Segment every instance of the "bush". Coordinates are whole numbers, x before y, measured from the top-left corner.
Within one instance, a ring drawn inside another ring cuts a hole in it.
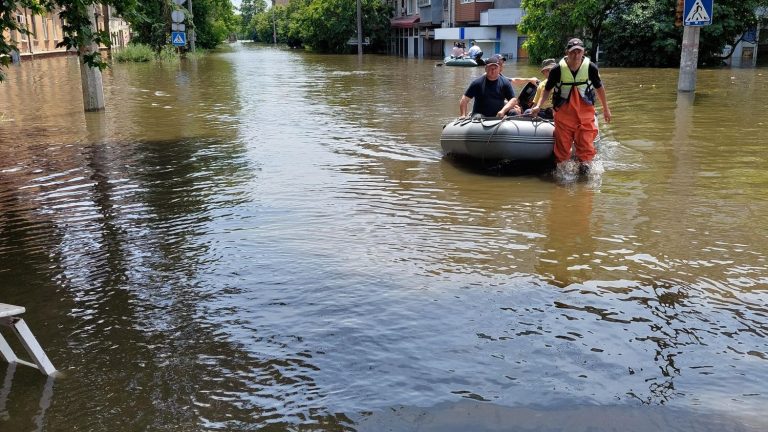
[[[176,47],[171,45],[164,45],[161,50],[157,54],[157,60],[164,62],[170,63],[179,62],[180,56]]]
[[[143,44],[130,44],[118,51],[114,51],[112,56],[115,61],[120,62],[147,62],[155,58],[155,54],[153,50],[149,45]]]

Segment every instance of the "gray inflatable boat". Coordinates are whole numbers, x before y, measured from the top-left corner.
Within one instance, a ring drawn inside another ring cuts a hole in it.
[[[532,117],[520,116],[519,117],[493,118],[476,117],[472,118],[459,118],[445,125],[441,135],[441,144],[444,154],[449,155],[487,160],[511,160],[538,161],[553,158],[554,140],[553,136],[554,126],[550,121]]]

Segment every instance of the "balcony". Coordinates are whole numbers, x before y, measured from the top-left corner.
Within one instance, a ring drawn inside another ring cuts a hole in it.
[[[503,8],[499,9],[488,9],[480,14],[480,26],[496,26],[515,25],[519,25],[524,14],[524,10],[521,8]]]

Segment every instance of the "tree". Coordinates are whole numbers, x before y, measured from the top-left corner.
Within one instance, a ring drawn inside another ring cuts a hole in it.
[[[272,43],[274,29],[278,41],[294,47],[304,46],[314,51],[329,53],[347,53],[352,47],[346,43],[356,35],[356,11],[355,0],[292,0],[286,5],[278,5],[262,13],[255,14],[250,27],[254,29],[254,40]],[[371,44],[368,50],[385,52],[389,36],[391,8],[380,0],[363,0],[362,7],[363,35],[370,38]]]
[[[195,40],[199,47],[207,49],[214,48],[226,39],[229,34],[237,32],[238,27],[238,20],[234,13],[233,4],[228,0],[194,0],[193,5]]]
[[[526,10],[519,29],[529,37],[526,44],[531,60],[536,62],[547,57],[557,57],[563,54],[563,47],[569,37],[576,36],[583,38],[589,51],[593,53],[598,47],[606,54],[599,59],[620,66],[677,66],[680,60],[682,29],[674,26],[677,0],[522,0],[521,6]],[[700,37],[699,64],[718,64],[725,57],[722,53],[726,45],[734,46],[744,32],[757,24],[756,10],[760,7],[768,7],[768,0],[715,0],[713,14],[713,24],[702,28]]]
[[[262,13],[266,10],[266,4],[265,0],[243,0],[240,7],[240,33],[247,35],[253,34],[251,25],[254,15]]]
[[[94,21],[98,5],[112,5],[117,13],[123,15],[135,7],[134,0],[102,0],[98,2],[90,0],[5,0],[0,3],[0,68],[7,65],[6,56],[18,48],[2,36],[4,30],[12,30],[31,35],[27,26],[12,22],[14,11],[25,7],[38,14],[47,11],[59,10],[59,15],[64,23],[62,40],[57,46],[77,50],[80,58],[84,107],[86,111],[100,110],[104,108],[103,91],[101,80],[101,70],[108,66],[101,57],[98,45],[110,46],[110,36],[105,32],[98,32]],[[5,77],[0,69],[0,81]]]
[[[681,45],[683,28],[674,26],[676,0],[646,0],[639,3],[624,6],[606,22],[606,37],[602,47],[606,52],[606,58],[610,64],[620,66],[677,67],[680,61]],[[758,7],[768,6],[768,0],[716,0],[713,6],[713,23],[701,28],[698,59],[699,65],[719,65],[730,53],[723,55],[724,48],[729,45],[732,47],[736,45],[745,31],[757,25],[758,19],[755,12]],[[624,31],[631,27],[631,32]]]
[[[170,35],[169,23],[171,22],[171,13],[175,8],[175,4],[170,0],[140,1],[136,7],[123,17],[126,21],[130,23],[133,34],[131,41],[134,43],[141,43],[151,46],[154,50],[159,52],[168,42]]]
[[[611,16],[615,10],[625,3],[631,3],[631,0],[522,0],[521,7],[526,10],[526,15],[521,19],[520,30],[529,36],[526,45],[531,61],[536,62],[548,57],[556,57],[562,55],[564,46],[569,38],[575,36],[583,38],[588,49],[599,45],[604,23],[607,17]]]

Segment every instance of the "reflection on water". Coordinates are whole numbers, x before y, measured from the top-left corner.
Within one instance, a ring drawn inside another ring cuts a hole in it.
[[[27,307],[27,321],[65,377],[55,379],[55,393],[34,370],[10,369],[1,377],[0,420],[3,430],[105,430],[122,424],[123,429],[409,430],[414,423],[428,430],[461,430],[462,418],[471,418],[479,430],[495,430],[511,421],[534,430],[554,430],[551,418],[579,418],[574,430],[606,430],[618,422],[649,430],[763,430],[768,353],[766,250],[768,231],[763,124],[768,113],[760,97],[768,82],[764,69],[699,70],[697,95],[676,95],[676,70],[603,69],[615,121],[603,129],[600,181],[557,182],[550,172],[478,168],[442,158],[439,148],[440,126],[456,115],[462,90],[479,69],[435,67],[435,62],[380,56],[328,56],[240,44],[201,60],[172,65],[116,65],[104,75],[107,112],[82,114],[77,65],[70,59],[37,60],[12,69],[0,90],[0,301]],[[535,67],[512,63],[504,68],[508,76],[535,76]],[[738,107],[751,107],[737,116],[722,116]]]

